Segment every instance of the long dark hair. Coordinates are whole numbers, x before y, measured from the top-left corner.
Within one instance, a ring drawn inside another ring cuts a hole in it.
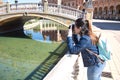
[[[93,32],[92,30],[92,26],[88,20],[84,20],[83,18],[78,18],[75,22],[76,27],[78,28],[82,27],[80,28],[82,29],[80,33],[81,36],[86,35],[90,36],[91,40],[92,40],[92,44],[95,45],[96,45],[99,39]]]

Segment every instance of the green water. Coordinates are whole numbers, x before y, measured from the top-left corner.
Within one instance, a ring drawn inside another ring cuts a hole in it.
[[[0,37],[0,80],[22,80],[24,79],[35,70],[37,66],[41,65],[42,62],[47,58],[53,54],[56,49],[57,48],[59,47],[61,43],[54,43],[56,42],[48,43],[44,43],[35,41],[30,39],[22,38],[3,37]],[[64,52],[62,52],[65,47],[62,47],[58,49],[57,50],[55,53],[60,53],[60,54]],[[54,59],[59,57],[60,59],[59,55],[57,54],[58,56],[54,58]],[[51,61],[54,61],[53,58]]]

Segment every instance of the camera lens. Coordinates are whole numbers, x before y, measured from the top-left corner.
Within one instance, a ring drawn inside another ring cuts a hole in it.
[[[72,24],[69,26],[69,30],[72,26],[72,31],[74,31],[75,24]]]
[[[72,27],[72,31],[74,31],[75,24],[72,24],[69,26],[69,30],[71,26]]]
[[[72,25],[72,31],[74,31],[74,29],[75,25],[73,23]]]

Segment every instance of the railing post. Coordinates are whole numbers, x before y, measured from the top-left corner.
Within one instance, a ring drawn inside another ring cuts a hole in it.
[[[48,1],[46,0],[44,0],[43,5],[43,12],[47,13],[48,11]]]
[[[86,0],[85,4],[85,8],[87,12],[86,16],[86,20],[87,19],[91,21],[91,25],[92,24],[93,14],[93,7],[92,0]]]
[[[6,13],[9,13],[10,11],[10,5],[8,1],[6,5],[7,6],[6,9]]]
[[[61,13],[61,5],[58,5],[58,13]]]
[[[58,13],[61,13],[61,0],[57,0],[58,9]]]

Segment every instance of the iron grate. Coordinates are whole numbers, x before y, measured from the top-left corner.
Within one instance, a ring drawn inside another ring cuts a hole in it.
[[[109,78],[113,78],[111,72],[102,72],[102,76],[105,77]]]

